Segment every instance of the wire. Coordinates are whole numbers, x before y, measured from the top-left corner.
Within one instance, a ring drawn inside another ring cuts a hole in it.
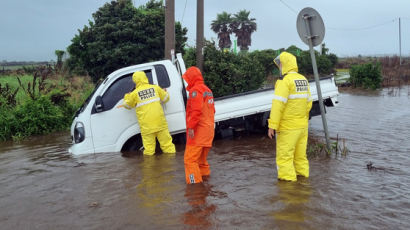
[[[334,30],[345,31],[356,31],[367,30],[383,26],[387,24],[393,23],[399,19],[396,18],[385,22],[370,26],[359,28],[340,28],[330,27],[326,27],[330,30]]]
[[[186,0],[183,12],[181,20],[181,24],[183,21],[184,17],[187,4],[187,0]]]
[[[297,11],[295,10],[287,4],[281,0],[278,0],[289,9],[295,13],[297,14]]]

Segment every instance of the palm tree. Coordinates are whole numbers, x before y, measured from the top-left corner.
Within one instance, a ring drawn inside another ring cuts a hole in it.
[[[238,40],[238,46],[240,47],[241,51],[246,51],[248,50],[250,45],[251,45],[251,34],[257,30],[257,26],[255,20],[257,19],[253,18],[249,18],[250,11],[242,10],[235,14],[234,15],[233,21],[231,25],[231,26]]]
[[[220,49],[222,50],[226,48],[230,48],[232,44],[230,37],[230,35],[232,32],[232,28],[230,27],[232,22],[232,18],[230,14],[224,11],[220,14],[217,14],[217,19],[212,21],[211,25],[211,29],[218,35]]]
[[[61,69],[63,63],[62,62],[63,57],[65,53],[65,51],[63,50],[55,50],[55,54],[57,57],[57,66],[56,64],[57,69]]]

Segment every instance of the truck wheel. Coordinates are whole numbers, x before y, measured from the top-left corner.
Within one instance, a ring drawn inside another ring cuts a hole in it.
[[[139,134],[132,137],[128,140],[126,142],[123,146],[121,150],[122,156],[125,157],[130,157],[141,154],[142,152],[143,151],[139,151],[143,149],[142,139],[140,134]]]

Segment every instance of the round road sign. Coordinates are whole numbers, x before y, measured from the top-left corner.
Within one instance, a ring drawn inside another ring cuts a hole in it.
[[[309,45],[309,38],[311,38],[313,47],[314,46],[316,46],[322,43],[325,33],[325,29],[323,21],[320,15],[315,9],[308,7],[301,10],[298,15],[296,24],[298,33],[300,37],[305,44]]]

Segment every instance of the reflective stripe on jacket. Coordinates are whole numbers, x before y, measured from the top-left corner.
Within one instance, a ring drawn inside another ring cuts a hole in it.
[[[282,75],[285,76],[282,80],[278,80],[275,85],[275,90],[272,103],[272,107],[269,120],[268,121],[269,128],[277,130],[287,130],[304,128],[308,127],[309,112],[312,106],[312,101],[309,83],[305,77],[297,72],[298,71],[296,59],[291,53],[283,52],[280,56],[280,62],[282,65]]]
[[[149,84],[146,76],[144,72],[135,72],[133,75],[133,80],[136,85],[136,89],[130,93],[127,93],[124,97],[124,106],[128,108],[131,107],[136,107],[136,113],[139,124],[141,130],[141,134],[148,134],[157,132],[168,128],[167,122],[165,117],[161,103],[166,103],[169,99],[169,94],[158,86]]]

